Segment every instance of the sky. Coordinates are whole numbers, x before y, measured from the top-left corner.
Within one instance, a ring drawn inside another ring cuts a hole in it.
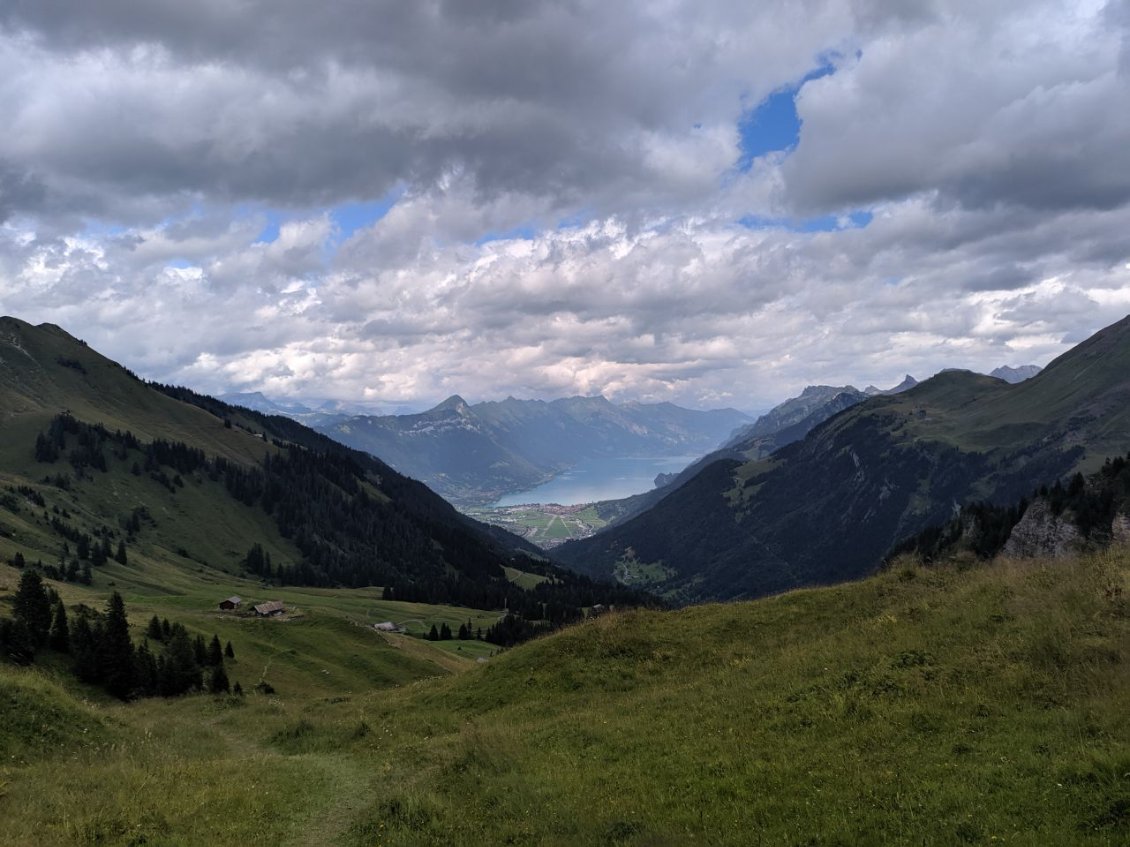
[[[609,3],[605,0],[99,0],[0,1],[0,313],[57,324],[144,377],[213,393],[260,390],[269,396],[425,407],[456,392],[470,400],[604,394],[612,399],[761,410],[813,384],[894,385],[908,372],[921,379],[943,368],[1043,364],[1130,311],[1130,0],[1067,3],[1038,0],[666,0]]]

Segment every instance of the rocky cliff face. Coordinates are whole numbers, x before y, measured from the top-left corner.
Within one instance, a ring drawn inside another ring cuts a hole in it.
[[[1037,499],[1029,505],[1020,521],[1013,529],[1003,550],[1004,555],[1016,558],[1031,558],[1038,557],[1063,558],[1078,552],[1082,542],[1082,536],[1068,515],[1055,516],[1045,499]]]

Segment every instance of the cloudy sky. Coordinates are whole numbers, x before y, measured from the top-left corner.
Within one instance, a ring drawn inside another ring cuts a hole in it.
[[[272,395],[427,405],[457,391],[471,400],[604,393],[609,397],[759,409],[814,383],[885,385],[952,366],[980,369],[1046,361],[1130,311],[1130,1],[956,0],[664,0],[613,3],[599,0],[0,0],[0,313],[61,326],[146,377],[212,392],[260,390]]]

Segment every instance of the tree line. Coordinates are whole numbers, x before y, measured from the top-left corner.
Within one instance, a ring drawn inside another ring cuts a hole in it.
[[[23,571],[13,601],[12,618],[0,618],[0,657],[19,665],[31,665],[45,649],[70,658],[69,669],[82,682],[100,687],[113,696],[123,700],[153,696],[172,697],[197,691],[243,694],[239,683],[231,687],[224,661],[236,655],[230,641],[223,647],[217,634],[207,643],[202,635],[191,636],[183,625],[152,617],[141,645],[132,643],[125,605],[119,592],[112,593],[102,613],[80,604],[70,614],[56,591],[45,584],[39,572],[29,569]]]
[[[528,592],[506,578],[504,563],[535,573],[547,566],[523,555],[504,550],[424,485],[401,476],[379,460],[343,446],[286,418],[263,421],[303,440],[303,444],[277,440],[258,465],[242,465],[182,443],[160,439],[143,445],[132,434],[83,423],[66,414],[56,417],[37,441],[36,457],[45,462],[67,456],[78,474],[109,468],[105,455],[134,464],[135,472],[145,472],[175,493],[188,475],[221,483],[228,495],[271,516],[281,536],[289,540],[301,554],[297,561],[274,561],[252,548],[242,563],[247,570],[273,583],[335,587],[386,586],[394,599],[486,609],[507,609],[515,616],[556,626],[582,618],[584,607],[598,603],[627,606],[653,604],[658,601],[635,589],[598,582],[554,568],[552,577]],[[211,399],[206,405],[222,411],[225,405]]]

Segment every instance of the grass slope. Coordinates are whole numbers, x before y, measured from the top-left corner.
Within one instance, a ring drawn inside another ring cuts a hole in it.
[[[755,602],[603,616],[442,678],[412,680],[408,669],[373,691],[330,694],[331,683],[303,685],[351,650],[341,625],[309,639],[291,622],[258,622],[253,634],[243,633],[248,664],[268,656],[253,635],[271,633],[278,678],[289,680],[275,697],[252,695],[241,702],[203,697],[115,706],[27,671],[0,665],[0,690],[42,705],[43,715],[78,715],[102,735],[88,743],[69,730],[46,742],[37,741],[35,722],[0,722],[19,754],[0,763],[0,800],[6,844],[529,844],[742,845],[966,844],[1119,845],[1130,837],[1130,552],[1117,550],[1071,563],[1005,562],[970,570],[903,565],[856,584],[800,591]]]

